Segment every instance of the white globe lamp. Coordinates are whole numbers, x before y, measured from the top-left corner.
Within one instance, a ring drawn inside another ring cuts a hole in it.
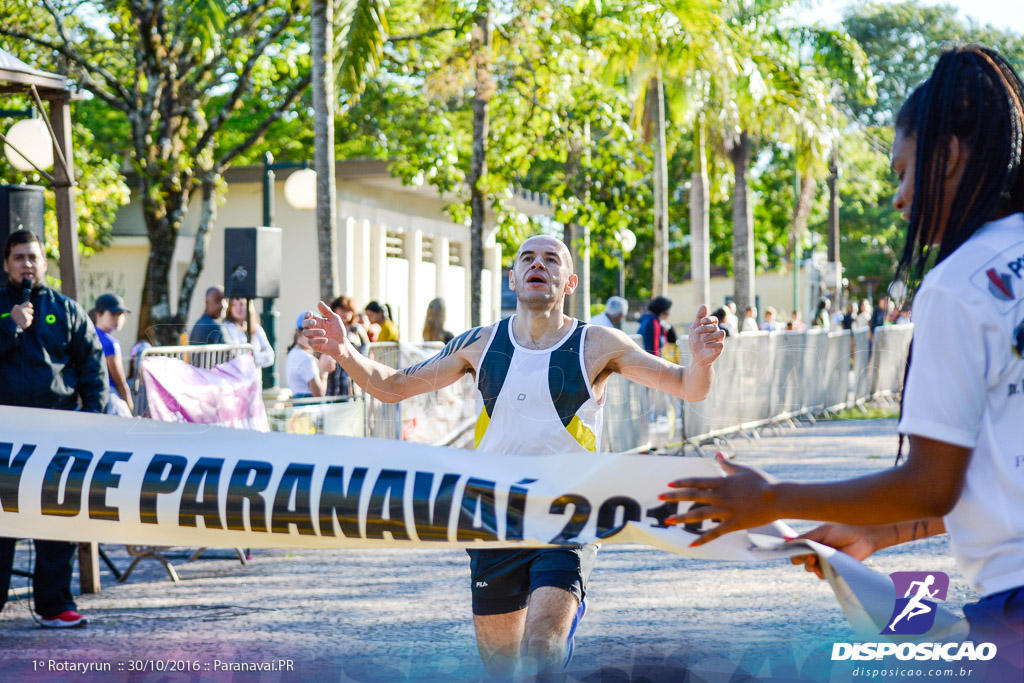
[[[628,255],[636,247],[637,240],[634,232],[628,228],[624,228],[618,232],[618,239],[623,253]]]
[[[284,193],[286,201],[294,208],[300,210],[311,210],[316,208],[317,196],[316,197],[317,173],[312,169],[305,168],[295,171],[287,178],[284,184]]]
[[[9,161],[17,170],[27,172],[38,168],[44,170],[51,168],[54,162],[53,145],[48,129],[42,119],[36,118],[20,120],[12,125],[6,135],[7,141],[4,146],[5,155]]]

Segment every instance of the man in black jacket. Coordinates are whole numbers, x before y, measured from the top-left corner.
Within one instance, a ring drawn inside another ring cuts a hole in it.
[[[45,286],[46,260],[40,240],[32,232],[20,230],[11,234],[4,247],[4,268],[9,277],[8,286],[0,291],[0,405],[69,410],[82,410],[87,412],[104,413],[108,399],[107,376],[101,344],[85,312],[78,303]],[[87,619],[78,614],[71,593],[72,563],[76,545],[68,542],[35,540],[36,554],[33,587],[35,607],[44,627],[64,628],[87,625]],[[0,610],[6,602],[14,556],[15,539],[1,538],[0,543]]]

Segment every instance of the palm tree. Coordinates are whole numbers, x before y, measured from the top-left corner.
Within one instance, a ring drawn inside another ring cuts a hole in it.
[[[481,283],[483,272],[483,240],[486,216],[483,182],[487,172],[486,167],[487,142],[489,122],[489,100],[493,88],[491,76],[491,61],[490,57],[492,38],[491,10],[488,2],[482,0],[478,4],[471,35],[471,51],[475,75],[472,105],[473,115],[472,156],[467,182],[470,190],[471,224],[471,264],[470,318],[473,328],[481,324]]]
[[[637,94],[635,116],[643,122],[644,140],[652,145],[653,161],[654,223],[654,256],[652,292],[655,296],[664,294],[668,285],[668,270],[669,232],[668,228],[667,113],[666,99],[679,105],[681,116],[699,109],[688,96],[686,85],[714,51],[711,46],[717,34],[726,29],[717,12],[719,3],[715,0],[678,0],[659,4],[645,3],[623,7],[615,18],[619,44],[616,51],[609,54],[607,74],[611,79],[625,78]]]
[[[335,42],[334,0],[311,0],[311,43],[314,122],[314,166],[317,173],[317,207],[316,212],[321,290],[320,297],[328,302],[337,295],[339,257],[337,251],[334,131],[335,90],[335,62],[340,63],[337,80],[341,90],[353,98],[361,92],[365,81],[379,66],[381,51],[387,35],[386,10],[389,4],[388,0],[349,0],[340,4],[337,26],[339,41]]]
[[[815,183],[827,174],[827,162],[837,137],[836,122],[838,115],[833,83],[838,80],[854,93],[868,93],[870,79],[866,59],[854,41],[843,33],[815,28],[780,28],[779,13],[790,0],[755,0],[749,3],[738,0],[733,3],[732,19],[738,27],[736,47],[743,51],[740,66],[730,84],[727,99],[734,105],[724,108],[721,129],[722,144],[734,168],[733,230],[734,295],[740,311],[754,302],[754,272],[753,209],[749,183],[750,166],[756,137],[769,132],[796,148],[801,186],[794,209],[794,232],[803,230],[814,194]],[[804,45],[814,46],[814,57],[806,66],[802,61]]]

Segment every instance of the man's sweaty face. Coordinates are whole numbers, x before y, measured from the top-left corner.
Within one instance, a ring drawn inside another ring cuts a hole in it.
[[[567,282],[572,273],[565,247],[561,242],[550,238],[533,238],[524,243],[518,252],[513,274],[513,285],[518,297],[527,300],[552,299],[563,293]]]

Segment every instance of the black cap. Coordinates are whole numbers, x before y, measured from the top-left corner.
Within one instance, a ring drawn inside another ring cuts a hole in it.
[[[131,313],[125,306],[124,300],[118,295],[111,293],[107,293],[96,298],[94,309],[100,312],[109,311],[115,313]]]

